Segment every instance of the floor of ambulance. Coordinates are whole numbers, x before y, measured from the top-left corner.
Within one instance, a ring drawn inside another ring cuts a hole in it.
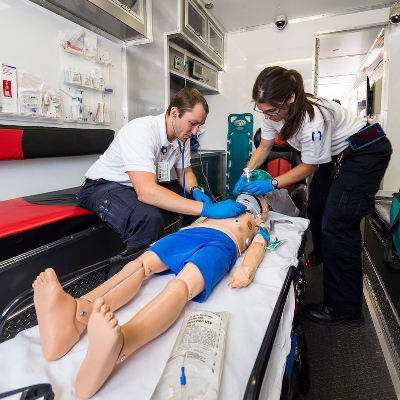
[[[310,392],[305,396],[299,395],[300,400],[391,400],[400,399],[400,378],[394,367],[387,347],[384,342],[372,308],[367,307],[370,303],[367,292],[364,288],[363,311],[365,322],[363,327],[359,328],[350,327],[345,325],[333,326],[325,326],[311,322],[302,315],[302,305],[309,303],[318,303],[323,300],[322,276],[323,266],[306,269],[306,278],[307,282],[305,292],[300,299],[300,325],[305,333],[308,350],[310,369]],[[312,249],[311,239],[307,238],[306,253]]]

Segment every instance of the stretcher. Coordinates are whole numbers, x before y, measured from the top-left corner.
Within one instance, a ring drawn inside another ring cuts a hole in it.
[[[299,251],[303,242],[303,234],[308,226],[308,220],[271,212],[268,219],[286,223],[274,223],[274,231],[271,235],[271,240],[284,240],[274,251],[268,250],[249,288],[233,289],[227,286],[228,276],[224,277],[204,303],[188,302],[188,309],[230,313],[221,385],[219,391],[219,399],[279,399],[286,360],[291,348],[291,331],[296,302],[292,281],[299,259]],[[40,383],[50,383],[57,399],[62,400],[75,399],[74,380],[87,348],[87,334],[83,334],[80,341],[61,359],[51,362],[46,361],[42,355],[38,327],[34,326],[20,332],[17,336],[0,344],[0,370],[0,387],[2,392]],[[176,339],[183,320],[183,312],[179,319],[162,335],[146,345],[114,369],[110,377],[93,399],[97,400],[120,399],[149,399],[154,391]],[[152,276],[146,279],[135,298],[115,313],[120,325],[128,320],[162,290],[169,280],[173,279],[172,275]],[[0,333],[9,319],[18,319],[11,307],[0,318]],[[86,279],[83,273],[78,277],[68,279],[66,285]],[[15,309],[26,310],[30,304],[17,303]],[[241,263],[245,254],[241,254],[234,268]],[[96,272],[96,266],[85,269],[89,273]],[[87,279],[92,284],[94,279]]]

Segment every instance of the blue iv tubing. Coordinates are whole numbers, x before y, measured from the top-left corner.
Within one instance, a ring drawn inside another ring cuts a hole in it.
[[[179,140],[177,140],[179,145],[180,150],[182,158],[182,162],[183,178],[183,186],[184,196],[186,199],[186,192],[185,175],[184,160],[185,142],[183,144],[183,148]]]

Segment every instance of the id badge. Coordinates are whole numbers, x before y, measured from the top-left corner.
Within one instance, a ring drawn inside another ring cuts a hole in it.
[[[158,174],[157,174],[159,183],[160,182],[169,182],[170,180],[170,166],[168,162],[163,160],[161,160],[158,164]]]

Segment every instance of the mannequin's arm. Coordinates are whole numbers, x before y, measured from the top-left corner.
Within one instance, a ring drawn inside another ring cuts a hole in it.
[[[256,234],[251,244],[247,250],[245,257],[242,264],[236,268],[232,275],[231,279],[228,282],[228,286],[235,288],[239,288],[248,286],[254,278],[256,271],[264,256],[267,244],[267,241],[262,234]],[[267,226],[263,223],[261,223],[260,226],[265,227]],[[268,226],[267,228],[269,233]]]

